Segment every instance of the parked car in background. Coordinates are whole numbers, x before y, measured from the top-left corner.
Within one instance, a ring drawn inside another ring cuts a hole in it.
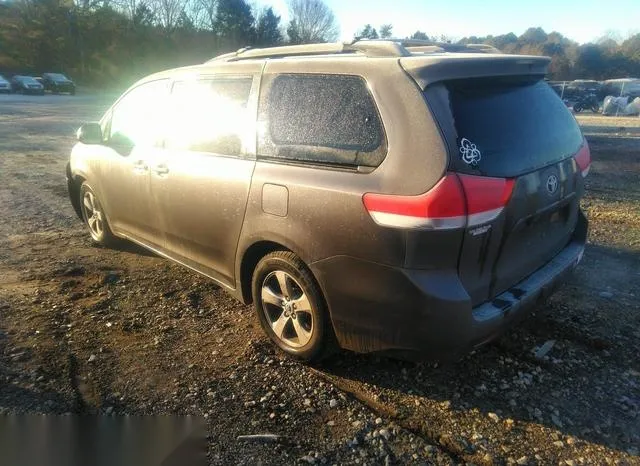
[[[63,74],[59,73],[43,73],[42,78],[43,84],[46,91],[49,91],[55,94],[62,93],[68,93],[74,96],[76,91],[75,83],[70,79]]]
[[[602,84],[594,80],[573,80],[575,81],[566,82],[564,86],[564,90],[562,94],[562,98],[572,102],[583,99],[587,95],[594,95],[598,96],[602,88]]]
[[[568,83],[568,88],[579,91],[595,92],[599,91],[602,86],[600,82],[593,80],[588,80],[578,79],[580,80],[575,80]]]
[[[13,92],[24,94],[44,95],[44,86],[37,81],[34,77],[30,76],[18,75],[12,76],[11,83]]]
[[[608,96],[620,97],[627,96],[632,99],[640,96],[640,79],[634,78],[623,78],[621,79],[613,79],[604,81],[601,95]]]
[[[136,83],[105,114],[101,121],[82,125],[66,171],[71,202],[95,243],[112,244],[117,237],[127,238],[213,279],[244,303],[253,303],[262,328],[279,348],[302,360],[315,360],[336,344],[357,352],[394,351],[449,358],[496,338],[505,328],[521,319],[560,285],[583,256],[588,223],[579,206],[590,164],[589,148],[574,117],[544,81],[550,58],[477,52],[456,47],[449,53],[423,51],[422,42],[379,40],[242,50],[219,57],[204,64],[158,73]]]
[[[12,90],[11,84],[4,76],[0,75],[0,93],[10,93]]]

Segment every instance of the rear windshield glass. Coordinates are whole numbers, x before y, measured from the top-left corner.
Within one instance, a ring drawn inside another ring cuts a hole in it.
[[[15,79],[22,82],[29,84],[38,84],[38,83],[35,79],[35,78],[28,76],[17,76]]]
[[[449,104],[455,127],[457,150],[452,159],[454,167],[459,171],[499,177],[517,176],[559,161],[574,154],[582,144],[582,136],[576,121],[556,93],[544,81],[527,79],[503,80],[489,79],[451,81],[446,84],[449,94]]]

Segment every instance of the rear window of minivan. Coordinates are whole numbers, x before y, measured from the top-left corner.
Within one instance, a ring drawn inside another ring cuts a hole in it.
[[[451,158],[452,168],[459,172],[499,177],[511,177],[520,175],[560,161],[575,154],[583,143],[582,134],[573,116],[550,86],[542,80],[527,78],[484,78],[450,81],[444,84],[448,92],[450,117],[452,117],[457,149]]]

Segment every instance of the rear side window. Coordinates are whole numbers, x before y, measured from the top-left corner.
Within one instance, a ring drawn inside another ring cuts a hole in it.
[[[359,76],[307,74],[276,75],[266,86],[269,90],[262,100],[259,113],[260,117],[259,152],[261,156],[306,162],[353,166],[379,166],[386,153],[386,143],[378,111],[364,79]]]
[[[236,156],[244,153],[251,142],[246,134],[252,127],[247,106],[253,79],[250,75],[246,77],[225,77],[175,82],[172,89],[170,103],[170,120],[165,139],[165,147],[172,149],[186,150]]]
[[[452,81],[445,84],[448,91],[450,116],[453,121],[456,147],[451,162],[456,171],[500,177],[514,177],[559,161],[574,154],[582,144],[582,135],[575,120],[564,104],[548,84],[540,80],[491,78],[484,79]]]

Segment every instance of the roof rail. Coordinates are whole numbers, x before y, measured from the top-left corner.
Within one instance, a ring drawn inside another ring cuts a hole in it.
[[[418,53],[467,52],[500,53],[500,51],[488,45],[482,44],[452,44],[410,39],[364,39],[351,42],[322,43],[314,44],[292,45],[264,48],[255,48],[246,47],[234,52],[221,55],[210,60],[207,62],[224,61],[233,61],[264,58],[278,58],[300,56],[309,56],[343,54],[359,54],[369,57],[402,57]]]
[[[450,52],[467,53],[502,53],[499,49],[487,44],[456,44],[439,42],[435,42],[419,40],[405,40],[401,42],[403,46],[413,53],[419,52],[426,53]]]

